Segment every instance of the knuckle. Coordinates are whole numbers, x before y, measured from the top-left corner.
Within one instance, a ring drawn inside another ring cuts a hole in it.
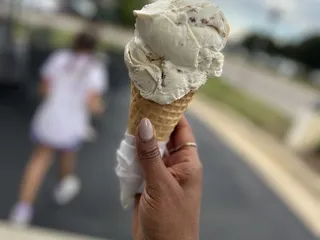
[[[140,158],[141,160],[148,159],[153,159],[158,158],[160,157],[160,153],[158,147],[153,145],[154,146],[151,146],[144,148],[140,150]]]

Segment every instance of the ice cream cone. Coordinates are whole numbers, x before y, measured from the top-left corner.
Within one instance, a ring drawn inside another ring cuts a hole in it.
[[[156,132],[156,136],[158,141],[167,141],[182,116],[186,110],[195,93],[194,91],[189,92],[188,94],[174,102],[170,104],[164,105],[159,104],[155,102],[145,99],[141,96],[139,91],[132,82],[131,87],[131,100],[130,113],[128,127],[128,133],[132,135],[136,135],[136,130],[140,122],[144,118],[148,118],[152,123]]]
[[[138,11],[134,11],[136,18],[134,37],[126,46],[124,55],[131,82],[131,100],[130,113],[127,130],[117,152],[117,164],[116,173],[120,180],[121,194],[121,204],[127,207],[137,193],[141,193],[144,185],[136,147],[136,138],[137,128],[143,118],[147,118],[153,123],[161,157],[166,150],[167,143],[176,126],[183,115],[197,90],[206,83],[208,77],[219,77],[222,72],[224,56],[221,52],[227,43],[230,28],[224,15],[218,7],[211,0],[201,1],[197,0],[191,1],[183,1],[163,0],[149,4]]]

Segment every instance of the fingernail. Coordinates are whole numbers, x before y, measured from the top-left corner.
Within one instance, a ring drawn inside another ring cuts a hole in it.
[[[139,128],[139,136],[140,136],[142,140],[148,141],[152,139],[153,137],[153,128],[151,123],[149,119],[144,118],[140,123]]]

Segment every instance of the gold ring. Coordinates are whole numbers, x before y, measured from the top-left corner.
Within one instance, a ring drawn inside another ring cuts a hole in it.
[[[169,150],[167,151],[171,154],[175,152],[180,151],[182,148],[187,147],[193,147],[197,148],[197,144],[194,142],[189,142],[182,144],[175,148]]]

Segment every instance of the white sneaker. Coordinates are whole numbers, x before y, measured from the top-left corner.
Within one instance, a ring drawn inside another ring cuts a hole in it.
[[[23,203],[17,203],[12,210],[9,217],[9,221],[11,222],[13,226],[18,227],[26,227],[31,223],[33,215],[33,208],[31,205]]]
[[[81,187],[81,183],[78,177],[74,176],[75,175],[71,175],[66,177],[59,183],[54,191],[54,193],[53,197],[57,204],[62,205],[68,204],[71,201],[77,196],[80,191]]]

